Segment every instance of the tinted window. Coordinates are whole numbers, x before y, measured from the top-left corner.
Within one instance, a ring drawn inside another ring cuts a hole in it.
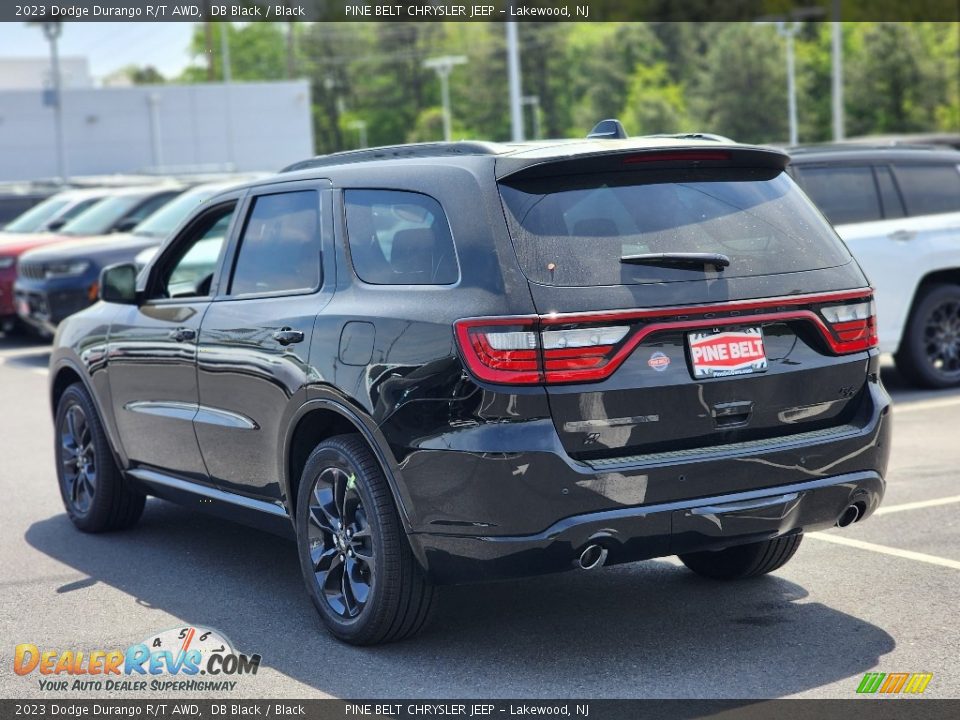
[[[691,280],[703,277],[704,267],[683,268],[620,263],[621,256],[669,252],[722,253],[732,262],[723,275],[729,277],[805,271],[848,263],[849,255],[833,231],[785,173],[774,170],[702,170],[649,171],[542,178],[500,185],[513,242],[525,275],[537,283],[565,286],[633,284]]]
[[[179,191],[171,191],[158,194],[149,198],[124,217],[124,221],[134,221],[138,222],[146,218],[165,205],[173,198],[179,194]]]
[[[209,295],[212,282],[233,214],[234,204],[229,204],[213,211],[199,220],[198,224],[189,230],[190,238],[182,243],[169,261],[160,281],[161,291],[160,296],[171,298],[200,297]]]
[[[58,232],[70,235],[97,235],[107,233],[121,220],[136,209],[142,201],[144,196],[139,194],[125,194],[106,198],[94,204],[62,227]]]
[[[351,255],[355,271],[360,279],[371,284],[450,284],[457,282],[459,273],[453,241],[445,214],[437,201],[429,196],[410,192],[379,190],[347,190],[345,194],[346,215]]]
[[[880,220],[883,216],[871,166],[838,167],[798,167],[802,188],[833,225]]]
[[[229,294],[236,295],[316,290],[320,284],[320,256],[321,248],[319,214],[319,196],[314,190],[258,196],[255,200],[244,229]]]
[[[907,210],[910,215],[924,215],[960,211],[960,171],[956,165],[903,165],[895,167],[896,176],[903,194]]]
[[[876,179],[882,202],[884,217],[888,219],[893,219],[903,217],[904,213],[903,203],[895,184],[889,168],[885,166],[875,167]]]
[[[168,235],[192,212],[204,201],[211,197],[217,190],[213,188],[202,188],[184,193],[175,199],[167,203],[161,208],[150,215],[133,230],[134,234],[160,238],[164,238]]]

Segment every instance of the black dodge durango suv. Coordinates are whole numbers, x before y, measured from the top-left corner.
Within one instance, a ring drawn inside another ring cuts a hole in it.
[[[777,570],[795,554],[804,533],[869,517],[882,500],[889,447],[889,399],[880,383],[871,287],[833,230],[784,171],[788,157],[779,151],[698,137],[656,137],[505,145],[469,142],[390,147],[336,154],[300,162],[278,175],[214,196],[183,223],[144,270],[120,264],[103,270],[100,302],[61,324],[50,362],[59,485],[69,516],[82,531],[126,528],[137,521],[150,494],[293,535],[308,591],[329,631],[348,643],[369,644],[404,638],[422,628],[434,603],[434,586],[628,562],[676,554],[694,572],[719,580],[754,576]]]

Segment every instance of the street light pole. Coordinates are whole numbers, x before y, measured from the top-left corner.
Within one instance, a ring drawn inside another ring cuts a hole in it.
[[[789,133],[790,137],[789,142],[791,146],[798,144],[798,132],[795,66],[794,38],[800,27],[800,22],[776,21],[777,33],[785,38],[786,44],[787,82],[788,99]]]
[[[366,121],[361,120],[351,121],[350,125],[351,129],[355,129],[358,131],[359,147],[362,149],[367,147],[367,125]]]
[[[540,115],[540,105],[539,96],[534,95],[530,96],[522,96],[522,104],[531,106],[533,117],[533,124],[532,122],[534,139],[540,139],[542,135]]]
[[[439,56],[441,57],[430,58],[424,61],[423,66],[436,72],[441,84],[443,127],[444,141],[450,142],[452,133],[452,126],[449,87],[449,77],[454,66],[467,63],[467,58],[463,56]]]
[[[67,182],[67,167],[66,163],[62,111],[62,97],[61,78],[58,47],[58,40],[62,31],[62,22],[42,22],[41,26],[45,36],[50,45],[51,57],[51,78],[52,82],[56,155],[58,176],[63,183]]]
[[[509,89],[512,137],[513,142],[523,142],[524,134],[521,99],[522,95],[518,35],[516,21],[509,21],[505,23],[507,44]]]
[[[834,20],[831,24],[832,28],[832,106],[833,138],[835,142],[843,141],[845,134],[844,100],[843,91],[843,59],[842,36],[842,24],[839,20],[840,15],[839,8],[839,0],[834,0]]]

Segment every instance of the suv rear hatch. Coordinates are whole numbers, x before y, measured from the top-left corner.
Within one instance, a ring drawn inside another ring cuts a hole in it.
[[[842,427],[853,421],[865,391],[868,349],[876,344],[873,306],[865,278],[829,225],[785,173],[786,156],[770,149],[722,147],[616,151],[582,157],[553,159],[503,169],[499,182],[504,211],[519,264],[528,281],[537,315],[524,318],[480,319],[458,322],[457,337],[474,374],[493,383],[545,384],[555,427],[568,454],[582,460],[618,458],[639,463],[644,457]]]

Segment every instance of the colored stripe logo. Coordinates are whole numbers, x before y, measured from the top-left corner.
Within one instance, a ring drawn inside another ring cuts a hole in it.
[[[911,694],[922,694],[933,677],[933,673],[883,673],[875,672],[865,674],[856,691],[860,694],[896,694],[900,693]]]

